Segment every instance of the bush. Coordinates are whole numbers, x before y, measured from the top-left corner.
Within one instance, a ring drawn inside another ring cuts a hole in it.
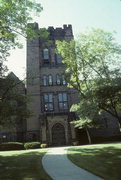
[[[41,144],[40,147],[43,148],[47,148],[47,144]]]
[[[4,143],[1,143],[0,146],[0,151],[14,150],[23,150],[24,148],[24,147],[23,143],[15,142],[8,142]]]
[[[24,144],[24,148],[27,149],[33,149],[40,148],[40,142],[28,142]]]

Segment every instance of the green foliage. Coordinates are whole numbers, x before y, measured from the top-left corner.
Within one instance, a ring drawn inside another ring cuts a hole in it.
[[[24,148],[27,149],[33,149],[40,148],[40,142],[28,142],[24,144]]]
[[[106,32],[100,29],[92,29],[91,31],[80,35],[76,41],[72,40],[70,43],[63,41],[57,41],[57,46],[58,52],[62,54],[63,62],[66,66],[66,76],[68,76],[69,81],[67,86],[72,87],[78,90],[80,97],[80,101],[78,105],[72,107],[72,110],[76,110],[80,120],[75,123],[76,127],[84,128],[84,126],[90,127],[94,125],[98,121],[102,118],[103,112],[106,112],[117,118],[121,125],[121,119],[119,113],[121,102],[121,91],[120,87],[121,77],[121,71],[119,66],[121,58],[121,46],[116,42],[114,37],[112,33]]]
[[[73,125],[74,123],[75,127],[82,128],[88,127],[89,128],[99,128],[101,126],[100,123],[102,117],[99,113],[98,108],[97,110],[97,105],[91,102],[87,99],[83,99],[79,104],[74,105],[71,107],[71,111],[72,111],[76,112],[79,118],[79,120],[73,121]]]
[[[26,95],[25,94],[25,86],[22,81],[20,81],[15,75],[14,78],[12,74],[10,74],[5,78],[1,78],[0,81],[0,125],[5,126],[10,126],[8,127],[15,125],[17,119],[18,120],[22,120],[30,116],[30,114],[29,110],[27,110],[26,104],[28,100]]]
[[[0,20],[1,38],[3,38],[8,41],[12,41],[14,37],[15,38],[17,33],[18,33],[25,36],[27,35],[29,29],[28,28],[27,23],[28,23],[33,20],[33,16],[32,12],[35,12],[37,16],[41,12],[42,8],[40,4],[39,3],[35,3],[35,1],[31,0],[11,0],[1,0],[0,7],[0,15],[1,13]]]
[[[8,142],[4,143],[1,143],[0,146],[0,151],[14,150],[23,150],[24,148],[24,147],[23,143],[15,142]]]
[[[113,107],[115,107],[115,109],[120,110],[121,106],[121,100],[120,102],[121,96],[121,88],[120,90],[121,84],[121,79],[120,77],[118,77],[114,79],[113,78],[109,80],[111,81],[105,82],[105,80],[103,80],[103,83],[100,79],[96,82],[97,84],[99,86],[94,89],[94,95],[97,99],[99,107],[106,108],[109,110]]]
[[[20,43],[19,44],[18,36],[20,35],[26,38],[29,37],[33,38],[38,35],[38,31],[36,31],[31,27],[27,25],[33,18],[33,13],[35,13],[35,15],[39,15],[42,10],[42,8],[40,4],[35,2],[34,0],[1,0],[0,3],[0,45],[0,66],[4,64],[3,63],[9,55],[9,51],[14,48],[17,47],[21,48],[22,47]],[[3,77],[3,73],[0,72],[0,76],[1,74]]]

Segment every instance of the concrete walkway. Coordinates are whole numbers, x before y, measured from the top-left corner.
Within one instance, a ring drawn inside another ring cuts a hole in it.
[[[71,162],[67,157],[67,151],[68,147],[60,147],[58,148],[50,148],[47,154],[43,157],[42,162],[44,168],[48,175],[49,174],[52,178],[54,180],[104,180],[100,178],[80,168]]]

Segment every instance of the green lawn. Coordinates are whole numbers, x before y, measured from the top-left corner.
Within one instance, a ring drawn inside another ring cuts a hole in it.
[[[41,160],[43,156],[46,152],[48,150],[43,149],[39,150],[35,149],[37,150],[28,150],[14,151],[10,151],[0,152],[0,180],[51,180],[51,178],[47,175],[43,169],[42,165]]]
[[[68,158],[74,163],[80,167],[89,171],[99,176],[104,178],[106,180],[121,180],[121,144],[103,144],[99,145],[91,145],[83,146],[73,147],[68,150]]]

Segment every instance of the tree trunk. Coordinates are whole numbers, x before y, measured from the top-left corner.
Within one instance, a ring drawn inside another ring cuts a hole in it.
[[[86,131],[89,144],[93,143],[91,142],[91,138],[87,127],[85,127],[85,129]]]

